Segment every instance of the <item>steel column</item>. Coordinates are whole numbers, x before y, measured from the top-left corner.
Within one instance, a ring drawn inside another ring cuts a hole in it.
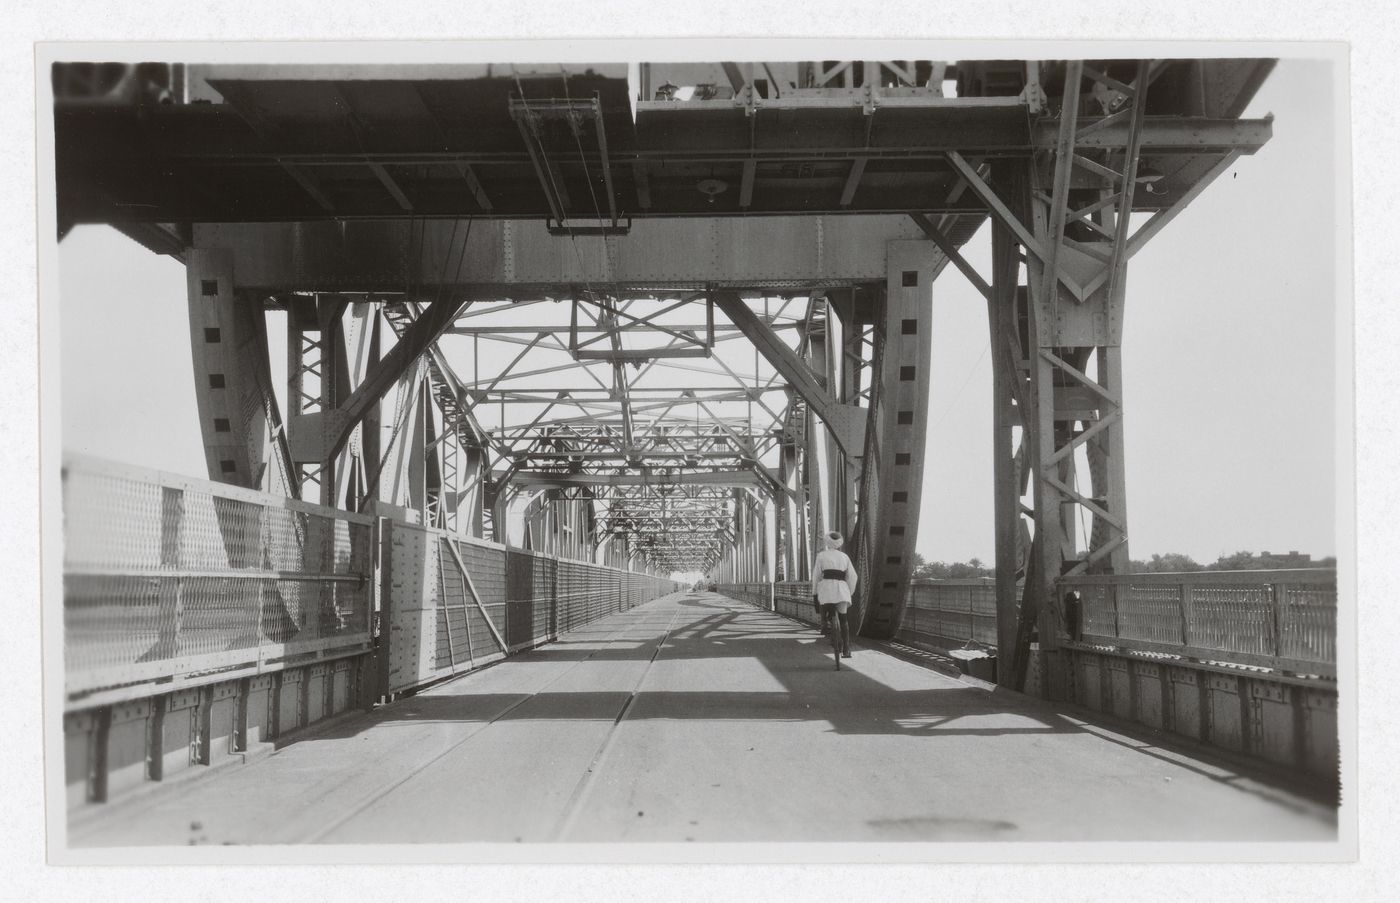
[[[872,400],[866,444],[858,541],[853,554],[863,581],[857,622],[862,636],[889,637],[898,629],[913,563],[921,505],[931,360],[932,285],[947,260],[930,241],[897,241],[888,244],[883,312],[876,322],[876,347],[872,377]]]
[[[993,447],[996,602],[999,661],[1009,664],[1014,659],[1019,601],[1018,578],[1024,572],[1025,556],[1021,535],[1029,533],[1023,522],[1021,502],[1022,482],[1015,446],[1017,432],[1025,443],[1028,430],[1020,417],[1024,410],[1016,401],[1027,396],[1023,344],[1019,333],[1018,286],[1021,268],[1013,235],[1000,224],[992,225],[992,290],[987,299],[993,379]],[[1011,669],[1003,665],[998,674],[999,682],[1009,683]]]
[[[1034,477],[1035,532],[1023,595],[1010,677],[1012,686],[1024,687],[1033,625],[1050,667],[1059,667],[1053,656],[1065,631],[1063,603],[1054,590],[1059,577],[1087,572],[1122,572],[1128,564],[1120,345],[1127,260],[1152,232],[1133,236],[1130,219],[1137,179],[1151,61],[1140,61],[1132,86],[1118,83],[1112,92],[1085,91],[1077,78],[1067,78],[1061,109],[1061,138],[1055,151],[1029,164],[1025,176],[1001,171],[1001,194],[1014,200],[999,215],[1027,247],[1027,342],[1031,390],[1024,400],[1023,424],[1029,428],[1028,465]],[[1083,138],[1102,129],[1095,125],[1076,128],[1076,113],[1096,103],[1127,132],[1126,147],[1110,152]],[[1090,190],[1072,189],[1074,168],[1088,170],[1106,186]],[[1075,458],[1082,448],[1089,465],[1088,486],[1082,488],[1076,479]],[[1082,71],[1091,83],[1105,83],[1105,77],[1087,64],[1067,65],[1071,77]],[[1081,550],[1076,515],[1093,518]],[[1053,173],[1053,194],[1040,188]],[[999,544],[1011,541],[999,532]]]
[[[197,409],[210,479],[243,487],[291,493],[295,478],[285,431],[272,387],[262,303],[260,298],[242,297],[234,280],[234,255],[222,249],[190,250],[186,265],[188,306]]]

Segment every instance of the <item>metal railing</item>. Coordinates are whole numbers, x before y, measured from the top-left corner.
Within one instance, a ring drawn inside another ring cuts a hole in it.
[[[374,520],[367,517],[229,486],[68,455],[63,463],[65,692],[71,704],[98,692],[160,684],[163,690],[202,681],[272,671],[311,653],[320,658],[369,650]]]
[[[1059,583],[1061,598],[1071,592],[1079,595],[1080,621],[1078,639],[1085,644],[1110,646],[1131,651],[1163,653],[1201,661],[1249,665],[1291,673],[1336,678],[1336,571],[1331,569],[1216,572],[1064,577]]]
[[[1073,639],[1083,644],[1215,663],[1265,668],[1285,673],[1336,678],[1336,572],[1332,568],[1264,571],[1208,571],[1174,574],[1140,574],[1065,577],[1058,582],[1061,599],[1071,592],[1078,594],[1079,622]],[[974,642],[994,648],[998,643],[995,581],[991,578],[921,579],[912,581],[897,638],[918,646],[942,648]],[[775,611],[810,622],[814,620],[808,583],[801,581],[772,584]],[[760,595],[763,585],[725,585],[718,590],[749,602]]]
[[[816,623],[818,619],[812,600],[812,589],[809,581],[786,581],[773,584],[774,610],[781,613],[809,623]]]
[[[666,578],[505,546],[495,542],[457,535],[443,529],[392,521],[385,532],[393,589],[385,598],[390,663],[387,692],[400,693],[446,677],[467,672],[520,651],[554,640],[561,634],[677,590],[677,584]]]
[[[725,596],[757,606],[764,609],[768,609],[770,604],[770,592],[774,584],[761,582],[757,583],[729,584],[718,584],[715,590]]]
[[[997,629],[995,580],[991,578],[968,578],[964,579],[916,579],[911,581],[905,610],[896,637],[916,645],[942,648],[974,641],[993,647],[997,646]]]

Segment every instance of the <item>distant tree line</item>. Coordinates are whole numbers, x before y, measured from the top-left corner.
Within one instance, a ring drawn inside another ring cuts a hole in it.
[[[975,557],[966,562],[945,563],[940,561],[928,562],[919,554],[915,552],[913,578],[918,579],[959,579],[994,576],[994,570],[984,566],[981,560]]]
[[[1149,560],[1130,560],[1130,571],[1136,573],[1251,570],[1267,570],[1297,568],[1336,568],[1336,557],[1328,556],[1314,560],[1310,555],[1293,551],[1283,553],[1239,551],[1230,555],[1221,555],[1214,563],[1200,564],[1189,556],[1181,553],[1154,554]],[[966,562],[928,561],[915,552],[913,578],[959,579],[995,576],[994,570],[975,557]]]
[[[1130,567],[1132,572],[1143,573],[1204,571],[1261,570],[1297,568],[1336,568],[1336,556],[1328,556],[1315,560],[1309,555],[1293,551],[1282,553],[1238,551],[1230,555],[1221,555],[1215,562],[1204,564],[1197,563],[1188,555],[1177,553],[1154,555],[1148,560],[1131,560]]]

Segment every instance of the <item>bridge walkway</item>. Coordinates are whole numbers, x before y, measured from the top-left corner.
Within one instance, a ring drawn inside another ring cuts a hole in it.
[[[548,645],[368,712],[354,715],[248,764],[225,767],[192,783],[124,803],[69,831],[73,847],[186,844],[630,841],[1330,840],[1336,833],[1336,809],[1221,763],[1135,740],[1061,713],[1048,703],[979,686],[859,641],[844,671],[833,671],[828,647],[814,629],[713,593],[678,593],[592,623]]]

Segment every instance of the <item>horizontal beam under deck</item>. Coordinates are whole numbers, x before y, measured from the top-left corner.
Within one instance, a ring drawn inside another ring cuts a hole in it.
[[[768,485],[753,471],[735,471],[662,475],[640,473],[630,474],[594,474],[556,473],[522,471],[513,475],[512,483],[523,487],[544,488],[564,488],[576,486],[707,486],[760,487]]]
[[[884,279],[887,242],[924,236],[906,216],[833,215],[639,220],[625,236],[550,236],[542,222],[513,220],[479,221],[466,230],[452,222],[407,220],[195,225],[194,246],[230,250],[237,262],[238,287],[266,291],[402,291],[406,283],[421,289],[458,289],[468,297],[492,298],[551,294],[567,298],[579,287],[601,282],[613,286],[701,288],[708,284],[773,289],[847,285]],[[464,234],[468,234],[464,261],[458,266]]]

